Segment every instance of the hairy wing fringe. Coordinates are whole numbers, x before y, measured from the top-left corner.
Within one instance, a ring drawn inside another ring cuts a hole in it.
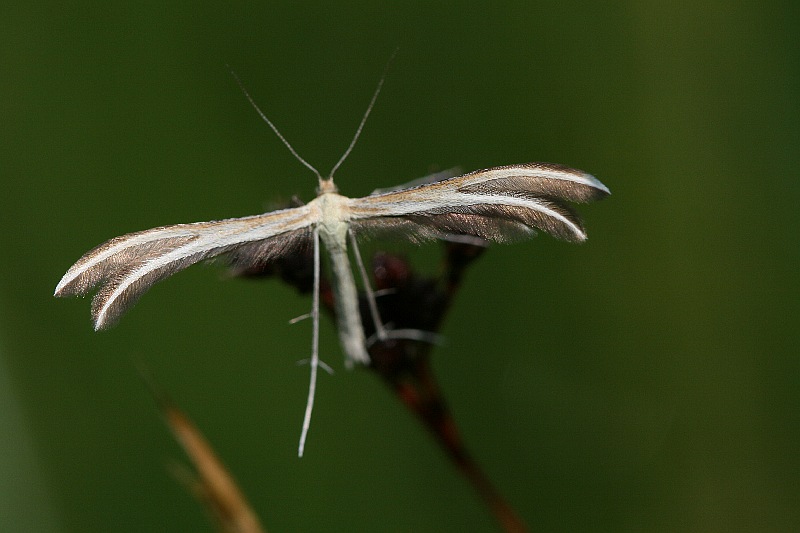
[[[352,227],[357,231],[369,234],[387,231],[405,233],[411,240],[423,240],[437,237],[444,233],[473,235],[497,242],[507,242],[533,236],[538,229],[560,239],[577,242],[585,240],[586,236],[579,215],[565,202],[586,202],[601,198],[608,194],[607,188],[592,176],[560,165],[541,163],[532,163],[525,165],[507,166],[478,171],[459,177],[380,195],[375,195],[354,201]]]
[[[599,189],[576,182],[548,179],[537,179],[530,176],[510,176],[485,181],[481,183],[459,187],[459,192],[475,194],[500,195],[533,199],[538,198],[549,198],[553,201],[563,200],[584,203],[599,199],[607,195]]]
[[[567,224],[558,219],[536,210],[511,206],[489,204],[485,205],[457,206],[393,217],[385,217],[360,220],[352,224],[354,230],[360,236],[373,236],[386,234],[401,235],[414,242],[436,239],[452,234],[471,235],[496,242],[505,243],[514,242],[532,237],[538,229],[565,240],[579,242],[585,239],[582,229],[576,233],[575,227],[581,228],[579,218],[566,207],[548,203],[549,209],[568,219],[572,224]]]
[[[527,163],[529,164],[504,166],[473,172],[462,177],[463,183],[458,187],[458,191],[530,197],[546,197],[574,202],[584,203],[601,199],[609,194],[608,189],[592,175],[562,165],[550,163]]]
[[[280,255],[288,253],[304,242],[308,242],[309,230],[300,220],[303,213],[282,213],[282,218],[272,221],[257,217],[208,223],[186,224],[163,227],[114,238],[88,252],[66,273],[56,290],[56,296],[84,295],[95,287],[99,288],[92,301],[92,317],[96,329],[102,329],[112,324],[128,309],[155,283],[197,262],[230,253],[229,262],[236,267],[246,267],[253,264],[263,264]]]
[[[119,272],[133,265],[140,265],[150,260],[160,257],[197,239],[198,235],[187,235],[179,237],[165,237],[135,245],[130,245],[110,254],[105,258],[88,267],[86,265],[94,261],[99,256],[127,241],[130,241],[148,232],[137,232],[112,239],[96,247],[85,254],[68,271],[63,279],[67,279],[75,272],[82,271],[68,282],[58,286],[55,296],[79,296],[84,295],[96,285],[115,276]]]
[[[204,259],[218,255],[225,252],[224,248],[207,250],[182,257],[166,264],[143,275],[138,275],[137,271],[146,266],[150,260],[133,262],[117,269],[99,281],[100,288],[92,299],[91,314],[96,329],[104,329],[116,323],[125,311],[132,307],[146,291],[159,281]],[[121,291],[117,290],[124,284],[128,285]]]
[[[311,244],[311,232],[310,227],[283,234],[275,238],[253,242],[241,245],[225,255],[226,262],[233,277],[249,270],[260,270],[276,259],[292,253],[305,252]]]

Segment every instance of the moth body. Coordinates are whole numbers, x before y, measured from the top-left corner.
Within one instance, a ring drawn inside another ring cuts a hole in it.
[[[348,198],[334,192],[323,192],[310,203],[319,209],[320,219],[316,229],[330,260],[332,290],[334,294],[336,319],[339,339],[346,358],[346,364],[350,367],[355,363],[368,364],[370,360],[366,348],[366,340],[359,310],[357,290],[348,255],[347,239],[349,229]]]

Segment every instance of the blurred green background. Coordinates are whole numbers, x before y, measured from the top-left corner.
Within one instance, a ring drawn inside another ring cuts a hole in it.
[[[536,160],[560,162],[590,171],[612,188],[612,198],[583,208],[591,240],[580,247],[543,237],[513,246],[494,246],[472,269],[444,328],[449,343],[435,352],[435,368],[469,448],[534,531],[800,531],[800,351],[798,347],[798,156],[800,152],[800,11],[796,2],[634,2],[280,3],[7,3],[0,7],[2,153],[0,316],[0,530],[22,532],[213,531],[202,510],[164,468],[184,456],[163,425],[134,367],[142,360],[212,441],[271,531],[492,531],[490,516],[426,433],[369,372],[345,372],[330,320],[323,325],[323,353],[338,373],[322,377],[305,459],[295,457],[307,384],[307,368],[294,364],[308,354],[310,323],[286,324],[311,304],[279,282],[222,281],[219,268],[194,267],[151,290],[113,331],[91,332],[88,300],[57,301],[50,296],[59,278],[82,253],[110,237],[155,226],[260,213],[296,194],[309,201],[316,184],[251,110],[228,71],[228,63],[297,150],[324,173],[345,150],[392,49],[401,47],[376,108],[354,153],[336,176],[341,192],[354,197],[459,164],[464,170]],[[427,247],[434,271],[438,246]]]

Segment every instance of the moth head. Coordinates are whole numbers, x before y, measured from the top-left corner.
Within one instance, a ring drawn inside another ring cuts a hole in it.
[[[319,185],[317,189],[317,193],[318,195],[330,193],[338,193],[338,189],[334,182],[332,176],[327,178],[319,180]]]

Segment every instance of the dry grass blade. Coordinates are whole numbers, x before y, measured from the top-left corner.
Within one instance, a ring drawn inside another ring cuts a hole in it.
[[[196,487],[195,493],[218,520],[220,530],[226,533],[267,533],[231,475],[216,455],[212,447],[187,416],[174,406],[167,405],[164,409],[164,416],[176,438],[192,461],[198,473],[199,483]]]
[[[231,474],[219,458],[210,444],[185,413],[180,410],[158,387],[145,368],[140,365],[140,373],[150,389],[166,422],[176,439],[192,462],[196,471],[196,476],[185,469],[172,469],[176,476],[207,509],[216,520],[220,531],[224,533],[267,533]]]

